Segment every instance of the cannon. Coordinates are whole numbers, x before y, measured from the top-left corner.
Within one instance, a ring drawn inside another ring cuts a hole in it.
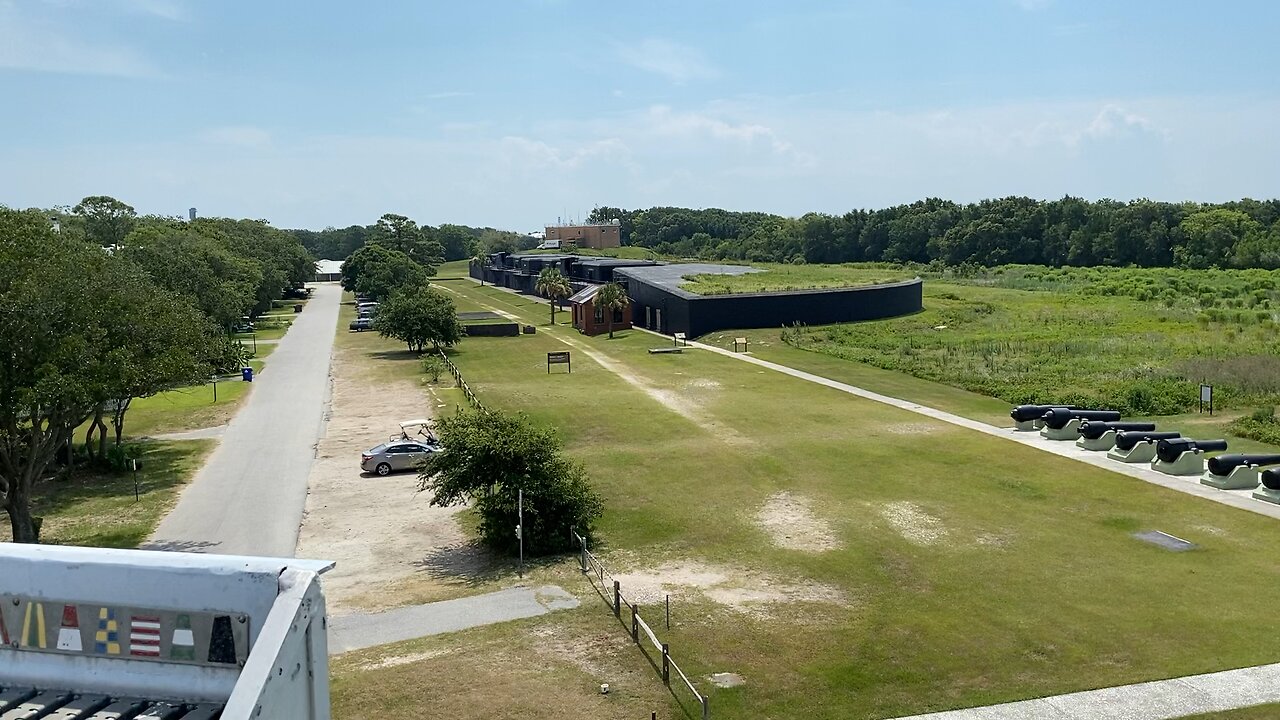
[[[1052,408],[1043,415],[1043,427],[1041,431],[1042,436],[1051,440],[1073,440],[1079,437],[1078,429],[1084,420],[1107,421],[1119,421],[1120,413],[1116,411],[1066,408]]]
[[[1227,440],[1196,440],[1189,438],[1169,438],[1157,441],[1156,458],[1151,465],[1152,469],[1171,475],[1200,475],[1205,472],[1204,452],[1227,450]]]
[[[1155,431],[1156,427],[1155,423],[1133,422],[1097,421],[1086,421],[1080,426],[1079,433],[1082,438],[1095,439],[1102,437],[1107,431]]]
[[[1280,504],[1280,468],[1269,468],[1260,472],[1260,480],[1262,487],[1258,488],[1253,494],[1253,498],[1277,504]]]
[[[1042,426],[1042,419],[1045,413],[1052,409],[1060,408],[1065,409],[1075,409],[1074,405],[1039,405],[1030,404],[1016,406],[1011,410],[1010,415],[1015,424],[1015,429],[1022,431],[1039,430]]]
[[[1280,454],[1227,454],[1210,458],[1207,462],[1207,470],[1201,478],[1202,484],[1221,489],[1253,489],[1259,485],[1262,468],[1269,465],[1280,465]]]
[[[1102,421],[1094,420],[1086,420],[1079,427],[1079,438],[1076,442],[1077,446],[1087,450],[1098,451],[1106,451],[1114,447],[1117,435],[1124,431],[1155,431],[1155,423]]]
[[[1115,447],[1108,452],[1108,457],[1121,462],[1136,463],[1140,462],[1149,463],[1156,458],[1156,443],[1161,440],[1181,437],[1179,432],[1122,431],[1116,435]]]

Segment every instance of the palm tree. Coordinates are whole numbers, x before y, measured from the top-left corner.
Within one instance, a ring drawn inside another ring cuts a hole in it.
[[[477,252],[477,254],[470,259],[470,262],[479,266],[481,271],[480,276],[481,285],[484,286],[484,269],[492,265],[492,260],[489,255],[482,252]]]
[[[535,291],[551,300],[551,324],[555,325],[556,302],[572,294],[572,287],[557,267],[548,267],[541,270],[535,285]]]
[[[613,339],[613,319],[614,313],[626,310],[629,306],[629,299],[624,288],[618,282],[611,282],[602,286],[595,297],[595,303],[605,311],[608,321],[609,338]]]

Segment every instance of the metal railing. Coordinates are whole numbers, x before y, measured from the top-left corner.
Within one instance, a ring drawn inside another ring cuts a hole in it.
[[[641,640],[641,632],[661,656],[661,666],[654,665],[665,684],[674,696],[679,685],[672,687],[672,670],[700,706],[702,720],[710,720],[708,699],[698,691],[686,674],[671,657],[669,644],[661,641],[648,623],[642,618],[637,604],[628,602],[622,592],[621,583],[608,570],[597,556],[589,550],[587,540],[571,529],[572,536],[580,546],[580,567],[582,572],[590,577],[597,592],[610,605],[614,616],[624,623],[622,607],[630,609],[630,633],[633,641],[644,651],[644,646]]]
[[[473,407],[478,410],[483,410],[485,409],[478,399],[476,395],[466,382],[457,366],[440,349],[439,353],[441,358],[449,371],[454,378],[458,386],[463,392],[464,396]]]

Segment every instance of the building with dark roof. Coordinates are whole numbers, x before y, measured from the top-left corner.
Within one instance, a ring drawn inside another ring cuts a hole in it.
[[[570,281],[576,296],[582,295],[584,305],[591,299],[580,291],[602,283],[617,281],[624,286],[631,301],[629,324],[667,334],[682,332],[691,338],[719,330],[776,327],[798,323],[814,325],[881,319],[922,311],[922,281],[918,278],[899,282],[855,287],[702,295],[680,288],[687,276],[702,274],[739,275],[761,271],[757,268],[741,265],[698,263],[662,263],[653,261],[552,254],[516,254],[497,253],[485,268],[472,263],[471,277],[533,295],[538,274],[546,267],[557,267]],[[581,320],[575,312],[575,326],[589,335],[588,326],[596,326],[593,306],[590,319]]]

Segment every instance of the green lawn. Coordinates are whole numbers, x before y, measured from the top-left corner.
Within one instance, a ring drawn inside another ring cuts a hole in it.
[[[1000,702],[1271,662],[1278,656],[1268,634],[1256,632],[1257,609],[1280,600],[1274,561],[1262,549],[1280,541],[1278,522],[908,413],[704,352],[654,356],[645,351],[665,341],[636,330],[609,341],[546,326],[545,305],[496,289],[450,283],[475,305],[500,307],[540,326],[536,336],[466,339],[452,355],[486,406],[527,414],[559,430],[570,453],[583,462],[606,500],[601,549],[616,571],[644,571],[672,561],[722,574],[746,596],[774,593],[795,601],[734,609],[709,594],[680,588],[674,601],[680,622],[665,635],[693,678],[723,671],[742,673],[748,684],[733,690],[710,689],[715,717],[876,718]],[[835,547],[821,553],[779,547],[754,518],[773,494],[784,491],[807,501]],[[1130,537],[1142,529],[1160,529],[1201,545],[1195,553],[1167,553]],[[545,352],[567,348],[557,337],[574,342],[573,374],[546,372]],[[643,387],[632,384],[587,358],[586,351],[602,355]],[[992,415],[997,408],[965,394],[961,401]]]
[[[1280,716],[1280,704],[1269,704],[1230,711],[1189,716],[1183,720],[1272,720]]]
[[[145,540],[176,500],[177,493],[197,470],[214,445],[213,440],[175,442],[151,442],[143,445],[142,468],[136,474],[138,495],[135,501],[135,473],[92,473],[77,471],[70,479],[49,481],[37,485],[32,510],[34,515],[45,518],[40,537],[43,543],[120,548],[133,548]],[[0,541],[9,541],[11,537],[8,518],[5,514]]]
[[[749,263],[762,271],[740,275],[700,274],[686,276],[680,288],[701,295],[781,291],[849,287],[902,281],[911,279],[914,274],[897,267],[834,265],[813,264],[809,265],[794,265],[770,263]]]

